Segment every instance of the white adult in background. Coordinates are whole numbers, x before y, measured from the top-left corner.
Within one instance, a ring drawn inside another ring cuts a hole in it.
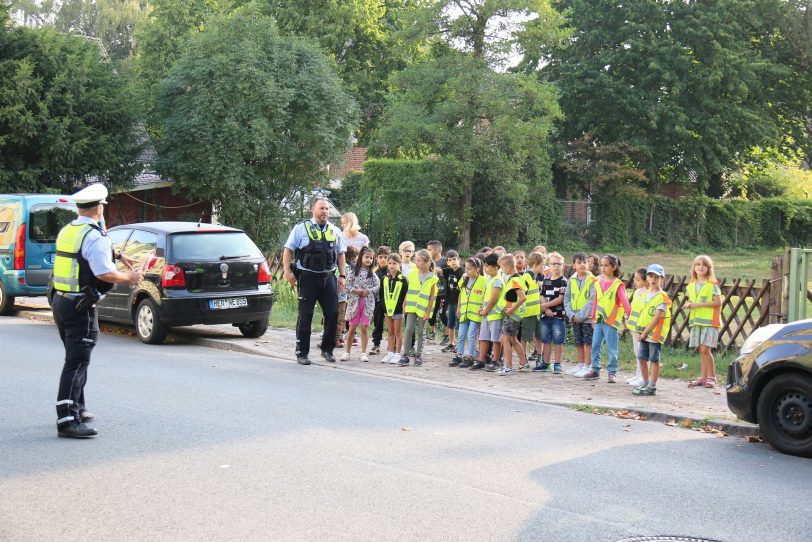
[[[360,226],[356,214],[352,212],[343,213],[341,220],[341,227],[346,245],[351,246],[358,250],[362,247],[368,246],[370,241],[368,237],[360,231]]]

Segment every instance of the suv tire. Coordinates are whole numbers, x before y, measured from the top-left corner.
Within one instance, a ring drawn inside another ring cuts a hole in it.
[[[759,396],[757,411],[759,424],[762,434],[769,443],[779,451],[792,455],[812,457],[812,375],[796,372],[780,374],[766,385]]]
[[[161,321],[157,307],[153,300],[149,298],[145,298],[139,303],[134,316],[134,322],[136,333],[140,340],[147,344],[161,344],[165,339],[169,328]]]
[[[238,327],[241,333],[248,338],[258,338],[264,335],[269,327],[269,323],[267,317],[265,319],[238,324]]]
[[[15,297],[11,297],[7,295],[5,288],[0,281],[0,315],[4,316],[8,316],[13,314],[15,299]]]

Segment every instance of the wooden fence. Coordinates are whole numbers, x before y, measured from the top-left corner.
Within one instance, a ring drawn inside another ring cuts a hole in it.
[[[720,329],[718,349],[723,352],[730,350],[738,350],[752,331],[767,324],[786,322],[787,292],[786,285],[789,279],[784,270],[789,268],[788,255],[772,257],[771,278],[762,280],[735,278],[718,278],[722,297],[721,317],[723,325]],[[688,318],[688,311],[684,306],[687,301],[686,288],[691,276],[666,275],[663,287],[672,301],[672,326],[666,344],[674,346],[687,346],[689,337]],[[272,277],[276,279],[283,278],[281,251],[268,257]],[[628,291],[632,291],[632,274],[628,273],[621,276],[626,284]],[[563,273],[570,277],[574,270],[568,265]],[[807,292],[807,297],[812,303],[812,292]]]

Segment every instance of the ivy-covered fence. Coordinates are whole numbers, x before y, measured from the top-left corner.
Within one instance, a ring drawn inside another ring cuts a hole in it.
[[[770,198],[752,201],[736,200],[719,200],[703,197],[676,199],[657,196],[640,196],[632,194],[608,193],[595,197],[595,221],[589,229],[588,240],[596,246],[617,247],[657,247],[684,248],[705,247],[719,249],[792,246],[812,246],[812,201],[786,198]]]

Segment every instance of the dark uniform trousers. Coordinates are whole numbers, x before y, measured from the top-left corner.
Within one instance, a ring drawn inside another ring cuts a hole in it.
[[[372,338],[374,346],[380,346],[382,341],[384,324],[385,310],[383,299],[376,300],[376,303],[373,314],[373,329]]]
[[[53,316],[66,352],[56,405],[58,424],[68,423],[71,418],[79,420],[79,411],[85,409],[84,389],[87,378],[87,371],[92,351],[96,344],[99,332],[98,315],[95,307],[79,314],[74,308],[74,300],[54,294],[52,302]]]
[[[335,347],[338,315],[337,278],[333,272],[317,273],[301,270],[298,279],[298,316],[296,334],[297,340],[296,357],[307,357],[310,351],[311,329],[313,315],[316,301],[321,307],[324,318],[324,333],[322,341],[322,351],[332,353]]]

